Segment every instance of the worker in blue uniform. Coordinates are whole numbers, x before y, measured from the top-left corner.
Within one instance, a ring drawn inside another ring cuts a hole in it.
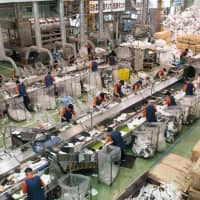
[[[43,188],[45,185],[44,183],[39,176],[34,176],[31,168],[27,168],[25,171],[26,175],[26,179],[22,182],[22,189],[23,193],[27,194],[28,197],[27,200],[45,200],[45,196]]]
[[[105,130],[109,133],[111,133],[108,137],[107,136],[106,143],[111,142],[113,142],[114,145],[119,147],[121,150],[121,161],[124,161],[125,159],[125,150],[126,146],[123,140],[122,136],[120,132],[116,130],[112,130],[114,129],[111,127],[109,127]]]
[[[90,67],[92,72],[96,72],[98,69],[98,65],[96,61],[92,61],[90,65]]]
[[[186,83],[183,88],[183,89],[185,93],[185,95],[188,95],[186,96],[190,95],[188,96],[193,95],[194,95],[195,88],[193,83],[188,79],[187,78]]]
[[[30,107],[30,100],[26,90],[26,88],[23,82],[20,82],[18,79],[16,82],[16,93],[23,97],[23,101],[24,105],[27,109],[27,110],[32,111]]]
[[[74,106],[71,104],[69,104],[67,108],[63,107],[65,108],[62,108],[61,113],[61,122],[70,122],[71,121],[73,116],[75,117],[76,116],[76,112],[74,110]]]
[[[166,96],[165,102],[167,105],[168,106],[176,106],[177,105],[175,99],[173,95],[172,97],[172,95],[168,90],[167,94],[167,98]]]
[[[103,104],[101,103],[107,104],[108,103],[106,97],[105,98],[105,93],[101,92],[98,96],[93,99],[93,107],[97,107],[101,105]]]
[[[108,56],[108,64],[111,65],[116,65],[116,54],[113,50]]]
[[[114,87],[114,96],[117,97],[123,97],[124,95],[122,91],[122,87],[124,84],[124,80],[120,80]]]
[[[150,102],[146,101],[145,102],[146,108],[144,109],[143,116],[146,117],[147,122],[157,122],[157,120],[156,111],[157,111],[154,105],[153,106]]]
[[[46,88],[48,88],[54,84],[52,83],[56,80],[55,79],[51,74],[51,72],[47,72],[49,73],[44,77],[43,82],[45,84]]]

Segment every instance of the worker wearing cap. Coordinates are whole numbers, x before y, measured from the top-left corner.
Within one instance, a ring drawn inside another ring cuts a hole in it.
[[[103,103],[107,104],[105,103],[107,103],[107,99],[105,97],[105,93],[101,93],[96,97],[94,98],[93,103],[93,107],[95,107],[99,106]]]
[[[156,111],[157,111],[155,106],[150,103],[151,102],[145,101],[146,108],[144,109],[143,116],[146,117],[147,122],[157,122]]]
[[[187,56],[189,51],[190,50],[186,49],[182,52],[181,51],[180,60],[180,64],[185,64],[186,60],[186,56]]]
[[[124,95],[122,91],[122,87],[124,84],[124,80],[120,80],[114,87],[114,96],[117,97],[123,97]]]
[[[34,176],[31,168],[27,168],[25,171],[26,175],[26,179],[22,182],[22,189],[23,193],[27,194],[28,196],[27,200],[45,200],[45,196],[43,188],[45,184],[44,183],[39,176]]]
[[[30,100],[26,90],[26,88],[23,82],[20,82],[18,79],[16,82],[16,93],[23,97],[23,102],[25,107],[29,110],[30,110],[29,106],[30,104]]]
[[[45,82],[45,86],[48,88],[54,84],[52,83],[56,80],[55,79],[51,74],[51,72],[47,72],[49,73],[44,77],[43,82],[44,84]]]
[[[75,118],[76,114],[74,110],[74,106],[71,104],[70,103],[66,109],[66,107],[62,108],[61,113],[61,122],[70,122],[73,116],[74,116]]]
[[[142,82],[143,81],[139,80],[134,84],[133,83],[133,87],[132,87],[135,92],[142,88]]]
[[[183,88],[183,89],[185,93],[185,95],[194,95],[195,88],[192,82],[188,79],[187,78],[186,83]]]
[[[167,70],[168,69],[164,68],[160,70],[159,70],[156,75],[155,78],[160,79],[164,78],[167,74]]]
[[[116,130],[112,130],[114,129],[111,127],[109,127],[105,130],[109,133],[111,133],[110,136],[109,135],[106,139],[106,143],[113,142],[114,145],[119,147],[121,150],[121,160],[124,161],[125,157],[125,150],[126,146],[124,142],[120,132]]]
[[[96,72],[98,69],[98,65],[96,61],[92,61],[90,65],[90,67],[92,72]]]
[[[170,92],[167,92],[167,96],[165,100],[165,103],[169,106],[176,106],[177,105],[175,100],[174,96],[172,96]]]

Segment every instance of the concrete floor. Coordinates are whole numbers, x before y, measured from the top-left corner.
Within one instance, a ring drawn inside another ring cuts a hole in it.
[[[135,163],[133,169],[121,168],[120,167],[120,172],[117,178],[111,187],[98,183],[98,179],[96,177],[92,177],[91,186],[97,190],[98,194],[97,195],[92,197],[92,200],[115,200],[137,177],[141,175],[146,171],[153,167],[155,165],[160,162],[160,160],[170,153],[174,153],[182,156],[188,158],[190,158],[191,154],[191,151],[193,147],[200,138],[200,120],[197,120],[192,126],[184,127],[183,131],[182,132],[179,136],[174,144],[168,145],[168,147],[166,151],[162,153],[157,153],[155,157],[152,159],[146,160],[138,158]]]

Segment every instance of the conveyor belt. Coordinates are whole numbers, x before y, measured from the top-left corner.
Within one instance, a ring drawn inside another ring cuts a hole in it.
[[[159,84],[154,85],[152,88],[145,88],[143,91],[143,95],[136,95],[132,94],[126,98],[123,98],[121,103],[108,110],[102,114],[97,115],[92,118],[92,122],[93,126],[94,126],[105,120],[105,119],[112,118],[124,110],[150,96],[172,85],[180,80],[180,78],[178,77],[173,77],[169,79],[164,81]],[[75,126],[60,134],[60,137],[65,141],[71,138],[84,131],[86,131],[86,127],[91,123],[90,119],[87,119],[81,126],[80,124]]]

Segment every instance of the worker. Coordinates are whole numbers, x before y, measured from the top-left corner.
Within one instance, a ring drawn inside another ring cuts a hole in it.
[[[53,74],[56,70],[57,72],[58,66],[58,62],[59,61],[55,60],[52,67],[51,71]]]
[[[107,104],[107,99],[105,97],[105,93],[101,93],[96,97],[94,98],[93,103],[93,107],[95,107],[99,106],[103,103]]]
[[[113,142],[114,145],[119,147],[121,150],[121,161],[125,161],[125,150],[126,146],[124,142],[120,132],[116,130],[114,131],[112,127],[109,127],[105,130],[109,133],[111,133],[106,139],[106,143]]]
[[[96,61],[92,61],[90,65],[90,67],[92,71],[92,72],[96,72],[98,69],[98,65]]]
[[[186,83],[183,88],[183,89],[185,93],[185,95],[194,95],[195,88],[192,82],[188,79],[187,78]]]
[[[26,168],[25,170],[26,178],[22,183],[22,189],[23,193],[27,194],[28,196],[27,200],[45,200],[45,196],[43,188],[45,185],[44,183],[39,176],[34,176],[31,168]]]
[[[120,80],[114,87],[114,96],[117,97],[123,97],[124,95],[122,91],[122,87],[124,84],[124,80]]]
[[[74,110],[74,106],[71,104],[70,103],[66,109],[66,107],[62,108],[61,113],[61,122],[70,122],[71,121],[73,116],[74,116],[75,118],[76,114]]]
[[[92,45],[89,43],[88,42],[87,48],[88,56],[90,57],[92,54]]]
[[[187,55],[188,55],[189,51],[189,49],[185,49],[182,53],[181,51],[180,60],[180,64],[185,64]]]
[[[116,54],[113,50],[108,56],[108,64],[111,65],[115,65],[116,63]]]
[[[52,76],[50,70],[47,75],[44,77],[43,82],[44,82],[46,87],[48,88],[53,85],[53,83],[55,80],[56,79]]]
[[[167,98],[165,99],[165,103],[169,106],[176,106],[177,105],[175,100],[174,95],[173,97],[169,91],[167,93]]]
[[[164,68],[160,70],[159,70],[156,75],[155,78],[156,79],[160,79],[164,78],[167,74],[167,70],[168,69]]]
[[[137,82],[133,84],[133,87],[132,87],[135,92],[142,88],[142,80],[138,80]]]
[[[154,105],[153,106],[150,102],[146,101],[145,102],[146,108],[144,109],[143,116],[146,117],[147,122],[157,122],[156,111],[157,111]]]
[[[16,93],[23,97],[23,101],[24,105],[27,109],[27,110],[32,111],[30,108],[30,100],[26,90],[26,88],[23,82],[19,83],[21,82],[18,80],[16,82]]]

